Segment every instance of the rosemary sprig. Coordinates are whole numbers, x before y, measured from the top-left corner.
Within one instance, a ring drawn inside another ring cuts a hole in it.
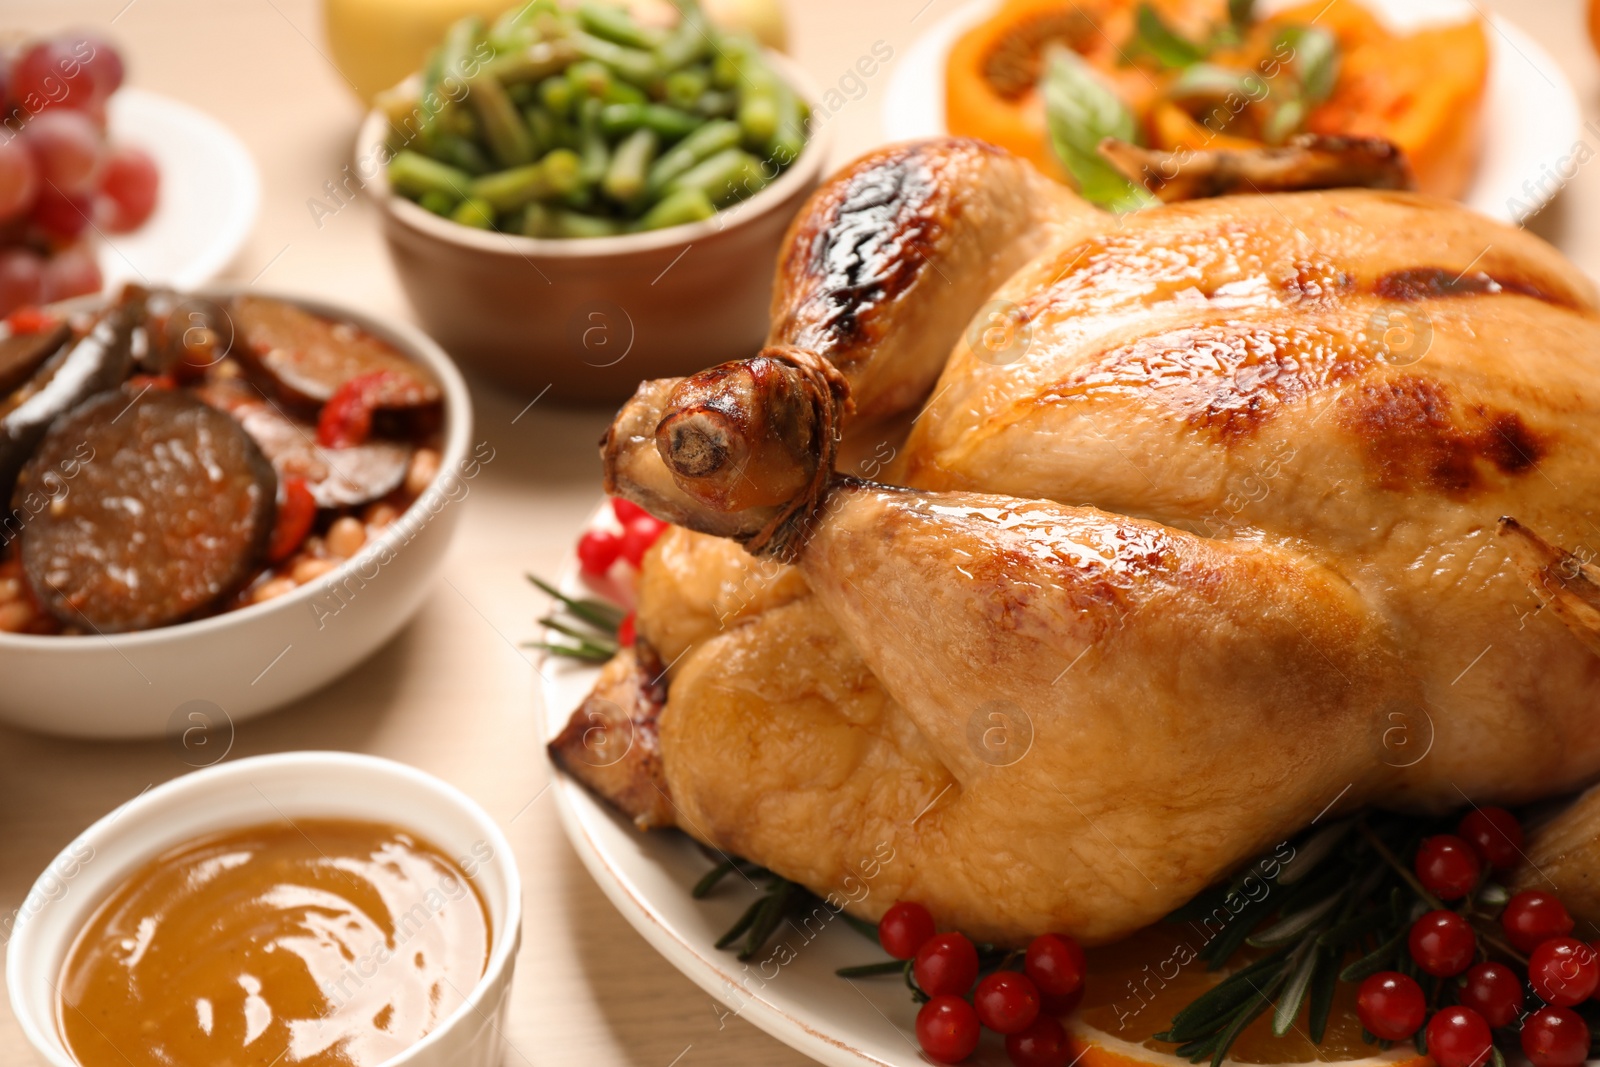
[[[889,960],[883,962],[857,965],[838,968],[835,972],[838,977],[845,978],[872,977],[906,972],[910,966],[910,961]]]
[[[558,602],[558,611],[537,620],[545,628],[572,639],[568,642],[535,641],[524,643],[524,647],[538,648],[552,654],[591,663],[603,663],[615,656],[620,646],[615,637],[625,614],[619,606],[594,598],[571,598],[562,593],[558,588],[529,573],[527,580]],[[563,613],[575,621],[561,618]]]
[[[555,587],[532,574],[526,574],[527,579],[542,591],[559,602],[567,612],[604,632],[614,634],[627,614],[622,608],[606,601],[592,598],[572,598],[562,593]]]
[[[760,894],[714,945],[719,949],[726,950],[738,945],[738,960],[746,961],[761,953],[785,918],[792,914],[811,911],[819,905],[820,899],[802,886],[739,857],[725,857],[701,878],[690,892],[695,899],[705,899],[728,875],[736,872],[761,889]]]
[[[874,944],[879,944],[877,925],[866,920],[861,919],[847,912],[841,912],[840,917],[855,930]]]

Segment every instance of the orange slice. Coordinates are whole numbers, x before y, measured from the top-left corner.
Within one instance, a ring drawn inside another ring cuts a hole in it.
[[[1189,1061],[1173,1055],[1177,1046],[1151,1037],[1167,1028],[1174,1014],[1225,977],[1227,972],[1209,973],[1195,955],[1204,945],[1204,931],[1181,925],[1148,928],[1115,945],[1088,950],[1085,996],[1077,1010],[1063,1021],[1078,1067],[1189,1067]],[[1282,1037],[1272,1034],[1270,1009],[1245,1029],[1231,1049],[1226,1065],[1260,1065],[1336,1063],[1346,1067],[1431,1067],[1432,1059],[1418,1054],[1408,1041],[1386,1051],[1364,1041],[1355,1006],[1355,985],[1339,982],[1322,1044],[1313,1044],[1309,1036],[1308,1008],[1303,1006],[1294,1027]]]

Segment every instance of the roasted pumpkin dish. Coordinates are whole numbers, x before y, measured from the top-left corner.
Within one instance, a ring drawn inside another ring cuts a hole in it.
[[[1259,17],[1248,0],[1005,0],[992,17],[963,34],[950,53],[946,73],[946,122],[951,134],[973,136],[1004,147],[1106,207],[1141,198],[1138,189],[1099,158],[1095,147],[1107,136],[1164,151],[1236,150],[1282,145],[1299,135],[1375,138],[1397,146],[1421,192],[1459,199],[1472,179],[1479,149],[1479,121],[1488,73],[1488,43],[1479,19],[1397,33],[1356,0],[1316,0]]]

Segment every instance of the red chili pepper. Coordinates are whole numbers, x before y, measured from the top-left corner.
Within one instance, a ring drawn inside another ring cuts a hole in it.
[[[49,314],[34,306],[25,306],[16,309],[6,317],[5,322],[12,334],[33,334],[43,332],[54,327],[58,320],[55,316]]]
[[[323,407],[318,420],[317,435],[319,443],[328,448],[346,448],[361,444],[370,436],[373,414],[382,395],[383,389],[393,375],[388,371],[380,370],[357,376],[347,381],[336,390]]]
[[[278,563],[292,555],[307,537],[315,520],[317,505],[303,477],[289,475],[280,482],[282,491],[273,531],[267,551],[268,562]]]

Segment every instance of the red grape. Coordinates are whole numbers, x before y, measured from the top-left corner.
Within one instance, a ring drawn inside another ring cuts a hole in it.
[[[917,952],[913,964],[913,975],[919,988],[931,997],[948,994],[964,997],[977,977],[979,961],[975,946],[966,936],[958,932],[950,932],[929,938]]]
[[[1005,1045],[1008,1057],[1015,1067],[1067,1067],[1071,1058],[1064,1029],[1055,1019],[1042,1014],[1025,1030],[1008,1036]]]
[[[887,910],[879,923],[878,930],[880,944],[891,957],[903,960],[913,958],[919,949],[935,934],[934,920],[925,906],[914,902],[898,901]]]
[[[1570,937],[1558,937],[1543,941],[1531,953],[1528,968],[1528,979],[1536,994],[1549,1004],[1558,1007],[1572,1007],[1590,998],[1600,986],[1600,959],[1591,945]]]
[[[12,218],[28,211],[35,199],[40,185],[37,165],[31,153],[19,138],[0,141],[0,220]]]
[[[1469,812],[1462,819],[1458,827],[1458,835],[1469,842],[1483,859],[1496,869],[1506,869],[1516,865],[1521,856],[1524,834],[1519,821],[1506,809],[1499,807],[1483,807]]]
[[[72,195],[90,190],[93,186],[101,154],[102,140],[100,131],[91,119],[82,113],[67,109],[56,109],[36,116],[23,129],[23,139],[33,154],[43,182],[61,193]]]
[[[160,175],[155,162],[144,150],[131,146],[116,146],[108,153],[101,179],[101,190],[114,207],[107,224],[112,232],[121,233],[130,231],[143,224],[154,210],[159,196]]]
[[[43,271],[42,300],[47,303],[96,292],[102,288],[103,280],[98,265],[90,249],[82,243],[61,250],[45,263]]]
[[[1492,962],[1484,962],[1475,965],[1466,972],[1464,985],[1458,995],[1462,1004],[1479,1012],[1493,1028],[1509,1026],[1520,1014],[1524,999],[1523,983],[1508,965]]]
[[[1040,996],[1034,984],[1026,975],[1013,971],[1000,970],[990,974],[980,980],[974,995],[974,1004],[980,1021],[991,1030],[1001,1034],[1015,1034],[1028,1028],[1040,1014]]]
[[[52,239],[59,241],[69,241],[79,236],[89,224],[93,205],[87,196],[64,193],[47,185],[41,188],[30,213],[30,221]]]
[[[73,45],[76,54],[88,71],[101,100],[109,98],[123,83],[125,76],[125,66],[119,51],[107,40],[92,31],[77,30],[71,33],[68,38]]]
[[[1085,971],[1085,957],[1082,949],[1074,939],[1063,935],[1045,934],[1034,938],[1026,952],[1024,970],[1043,994],[1058,998],[1071,996],[1081,990]]]
[[[1475,935],[1470,925],[1459,915],[1449,910],[1437,910],[1426,913],[1415,921],[1409,933],[1409,952],[1421,970],[1437,977],[1449,977],[1461,973],[1472,963],[1476,948]]]
[[[1374,1036],[1387,1041],[1400,1041],[1410,1038],[1422,1025],[1426,1016],[1426,1000],[1420,985],[1407,975],[1397,972],[1387,971],[1373,974],[1360,984],[1357,1000],[1357,1013],[1363,1027]]]
[[[51,107],[63,106],[91,111],[103,103],[96,81],[85,61],[93,56],[92,46],[63,39],[52,39],[35,43],[21,54],[11,71],[10,100],[28,115],[35,115]]]
[[[25,249],[9,248],[0,251],[0,315],[8,315],[17,308],[42,303],[43,260],[37,255]]]
[[[1533,1013],[1525,1022],[1521,1031],[1521,1044],[1524,1052],[1535,1067],[1579,1067],[1587,1060],[1590,1047],[1590,1034],[1586,1023],[1578,1014],[1567,1008],[1545,1007]]]
[[[1416,874],[1423,886],[1445,901],[1459,899],[1472,890],[1480,876],[1482,864],[1477,854],[1467,842],[1453,835],[1436,835],[1424,839],[1418,849],[1414,864]]]
[[[1441,1009],[1429,1020],[1426,1030],[1426,1044],[1429,1053],[1438,1067],[1481,1067],[1489,1057],[1492,1043],[1492,1034],[1486,1021],[1473,1009],[1457,1006]]]
[[[1515,894],[1507,904],[1500,917],[1501,924],[1512,944],[1523,952],[1530,952],[1546,939],[1568,936],[1574,926],[1574,921],[1561,901],[1551,894],[1536,890],[1526,890]]]

